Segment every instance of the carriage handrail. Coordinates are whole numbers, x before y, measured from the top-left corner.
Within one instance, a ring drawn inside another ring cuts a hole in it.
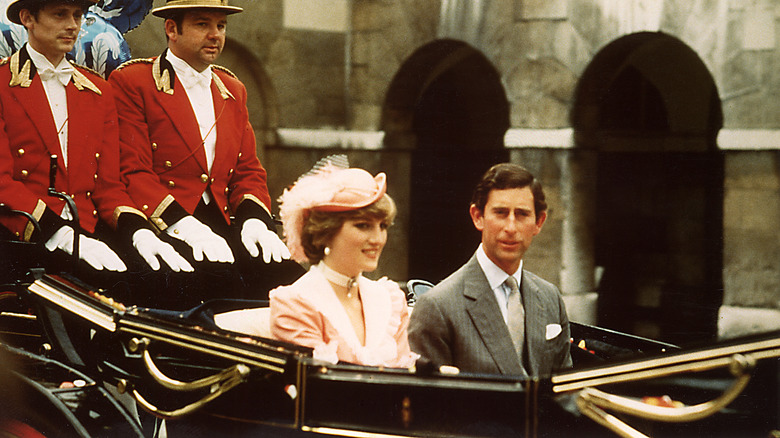
[[[137,390],[128,388],[128,382],[121,380],[116,387],[121,394],[129,390],[130,393],[140,406],[151,413],[163,419],[174,419],[191,413],[201,408],[244,381],[245,376],[239,373],[220,383],[212,392],[200,399],[190,404],[174,410],[166,410],[158,408],[146,400]],[[248,367],[244,366],[244,367],[248,373]]]
[[[11,214],[17,214],[25,217],[32,224],[36,231],[41,232],[40,223],[29,213],[25,211],[21,210],[14,209],[4,203],[0,203],[0,214],[10,213]]]
[[[172,419],[186,415],[199,409],[241,383],[245,381],[250,372],[250,368],[243,364],[237,364],[212,375],[190,382],[179,381],[166,376],[156,365],[147,348],[150,342],[149,338],[131,338],[129,345],[130,352],[141,352],[144,363],[151,377],[162,386],[169,389],[180,391],[189,391],[210,388],[209,394],[192,403],[173,410],[160,409],[146,400],[136,389],[130,387],[130,383],[125,380],[120,380],[117,387],[120,393],[129,392],[141,407],[161,418]]]
[[[180,391],[190,391],[204,388],[229,381],[236,378],[244,379],[249,373],[249,367],[243,364],[237,364],[212,375],[190,382],[185,382],[173,379],[165,375],[156,365],[147,348],[150,342],[148,338],[132,338],[129,344],[129,348],[131,352],[137,352],[141,350],[143,361],[147,369],[154,380],[162,386],[169,389]]]
[[[751,378],[751,372],[755,366],[757,360],[749,355],[734,354],[726,363],[721,359],[712,360],[718,362],[691,371],[716,368],[722,366],[727,366],[736,379],[728,389],[715,399],[697,405],[674,407],[656,406],[637,400],[609,393],[590,387],[585,388],[579,392],[576,402],[580,412],[619,435],[626,438],[638,438],[646,436],[616,417],[610,414],[605,410],[610,410],[650,420],[666,422],[686,422],[700,420],[716,413],[728,405],[745,389]]]

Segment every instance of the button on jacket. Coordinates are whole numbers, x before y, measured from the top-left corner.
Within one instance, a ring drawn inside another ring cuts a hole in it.
[[[56,190],[72,195],[78,209],[81,228],[92,233],[99,219],[115,227],[120,214],[131,213],[145,221],[145,217],[136,208],[120,181],[116,107],[111,88],[99,75],[83,67],[75,66],[72,79],[65,87],[68,106],[68,167],[64,165],[57,131],[41,80],[24,46],[20,50],[0,62],[0,201],[12,208],[28,212],[40,221],[48,210],[48,216],[58,218],[64,207],[64,201],[48,195],[50,156],[57,155]],[[24,240],[31,240],[35,228],[26,219],[19,217],[0,217],[1,223]]]
[[[259,217],[274,230],[270,212],[271,202],[266,183],[266,172],[257,158],[254,132],[249,122],[246,104],[247,94],[244,85],[226,69],[212,65],[211,93],[213,100],[217,134],[214,162],[209,170],[198,124],[184,88],[164,54],[159,57],[129,61],[112,73],[109,80],[115,90],[120,123],[122,176],[132,198],[143,207],[154,225],[162,231],[187,214],[192,214],[207,189],[228,224],[241,205],[243,210],[251,211],[250,217]]]

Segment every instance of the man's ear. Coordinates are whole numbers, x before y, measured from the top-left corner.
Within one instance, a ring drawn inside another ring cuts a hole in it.
[[[536,223],[536,230],[534,234],[538,234],[541,230],[543,225],[547,219],[547,215],[546,211],[543,211],[537,214]]]
[[[33,14],[27,9],[21,9],[19,12],[19,16],[21,24],[25,27],[29,27],[29,25],[31,25],[34,18]]]
[[[177,32],[177,24],[173,19],[167,18],[164,23],[164,27],[166,35],[170,40],[176,40]]]
[[[483,213],[475,204],[471,204],[469,211],[471,217],[474,225],[477,230],[482,231],[484,227],[484,217]]]

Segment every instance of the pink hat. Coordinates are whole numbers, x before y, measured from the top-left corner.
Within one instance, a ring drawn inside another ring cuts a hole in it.
[[[301,241],[301,234],[310,210],[328,211],[333,212],[355,210],[372,204],[381,198],[386,192],[386,175],[382,172],[373,177],[364,169],[339,167],[333,162],[344,157],[329,157],[316,164],[313,170],[299,178],[289,189],[285,189],[279,200],[280,206],[280,217],[283,223],[283,230],[286,242],[293,259],[299,262],[308,262]]]

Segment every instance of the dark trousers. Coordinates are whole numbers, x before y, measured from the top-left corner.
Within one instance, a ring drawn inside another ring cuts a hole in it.
[[[9,284],[13,282],[25,282],[31,279],[29,275],[31,268],[43,268],[47,274],[67,274],[96,289],[103,289],[115,291],[120,294],[126,294],[129,290],[129,282],[126,274],[104,270],[97,270],[87,263],[75,256],[68,254],[61,250],[49,251],[45,248],[44,242],[22,242],[12,233],[4,227],[0,227],[0,256],[3,260],[3,271],[2,275],[4,284]],[[87,233],[80,231],[83,235],[103,241],[103,236],[109,231],[113,233],[107,225],[99,226],[94,233]]]
[[[160,239],[169,243],[195,268],[195,272],[173,272],[163,261],[158,271],[153,271],[132,246],[129,236],[122,236],[105,223],[99,222],[94,233],[86,235],[104,242],[115,251],[127,266],[127,272],[113,272],[105,270],[96,270],[85,262],[60,250],[49,252],[41,242],[34,244],[21,244],[14,235],[0,226],[0,240],[15,243],[6,245],[6,251],[0,243],[0,256],[13,268],[4,270],[9,280],[20,279],[25,275],[29,267],[42,267],[50,274],[67,273],[96,289],[103,289],[106,294],[126,305],[173,310],[187,310],[211,299],[228,298],[267,300],[269,291],[278,286],[292,283],[305,273],[304,268],[294,261],[263,263],[262,255],[252,258],[240,240],[240,226],[227,224],[214,203],[207,205],[201,201],[193,215],[224,238],[231,247],[235,260],[233,264],[194,260],[191,246],[162,232],[158,235]]]
[[[252,258],[240,240],[240,224],[227,224],[215,203],[206,204],[201,201],[193,215],[226,240],[231,248],[235,259],[233,264],[211,262],[207,260],[198,262],[194,260],[191,246],[164,233],[159,234],[160,239],[169,243],[196,269],[194,273],[173,272],[163,262],[160,271],[152,271],[133,248],[124,248],[123,259],[133,260],[131,274],[132,303],[140,306],[176,310],[186,310],[210,299],[229,298],[267,300],[269,291],[278,286],[292,283],[305,273],[304,267],[293,261],[263,263],[262,255]]]

